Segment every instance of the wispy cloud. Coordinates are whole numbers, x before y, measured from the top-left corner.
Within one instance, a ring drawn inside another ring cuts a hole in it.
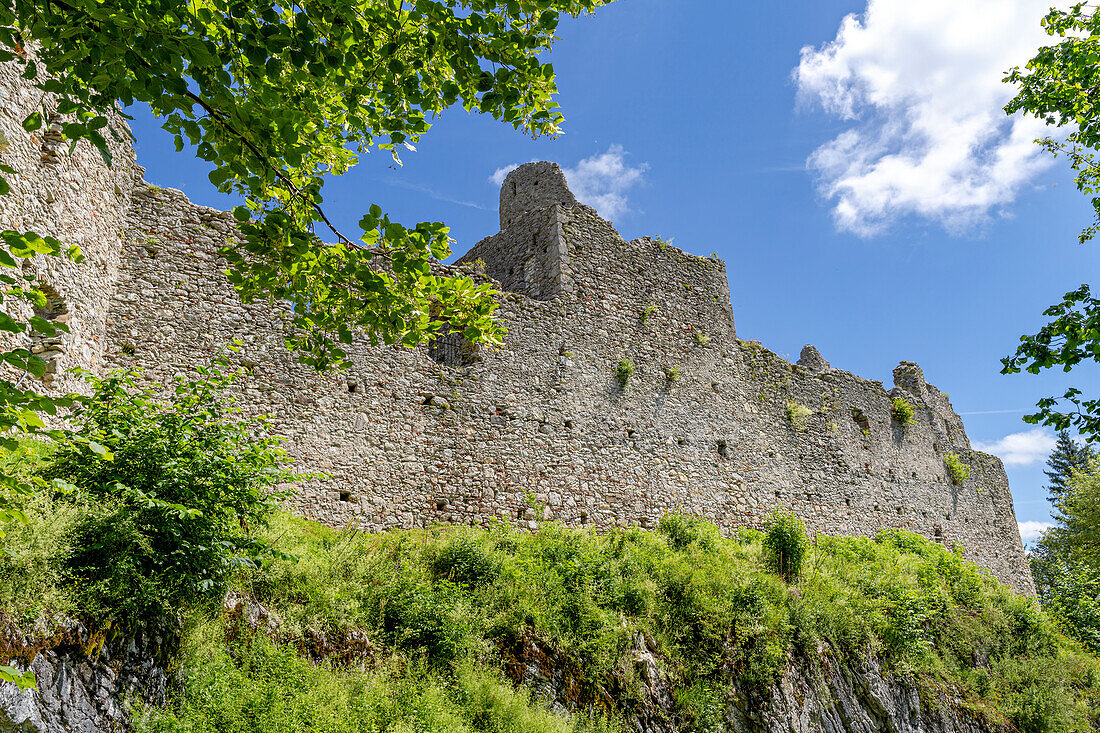
[[[382,181],[388,185],[421,193],[433,199],[461,206],[482,210],[491,210],[493,208],[473,201],[458,199],[441,193],[427,186],[397,179],[386,179]]]
[[[818,175],[821,192],[832,204],[837,228],[868,237],[886,230],[897,218],[913,215],[940,223],[951,233],[968,233],[986,222],[993,211],[1002,214],[1026,183],[1051,162],[1032,141],[1044,133],[1042,121],[1020,116],[1006,117],[1002,109],[1015,90],[1001,81],[1005,71],[1030,59],[1038,47],[1049,41],[1039,23],[1049,6],[1049,0],[869,0],[863,14],[844,17],[834,40],[818,47],[804,46],[794,77],[802,105],[819,105],[824,111],[849,123],[844,131],[812,153],[807,164]]]
[[[957,413],[961,416],[976,415],[1005,414],[1029,412],[1036,408],[1015,408],[1013,409],[985,410],[963,412]]]
[[[604,217],[610,220],[631,212],[627,192],[643,181],[649,164],[643,163],[633,166],[627,163],[628,152],[620,145],[611,145],[606,151],[583,159],[572,167],[563,167],[563,172],[570,188],[578,200],[593,207]],[[519,167],[520,163],[513,163],[495,170],[488,180],[500,187],[508,173]]]
[[[1021,538],[1024,543],[1032,542],[1039,539],[1043,532],[1054,526],[1051,522],[1037,521],[1024,521],[1018,523],[1019,530]]]
[[[1030,465],[1045,459],[1056,446],[1056,437],[1052,431],[1042,428],[1036,428],[1029,431],[1010,434],[994,442],[988,443],[974,441],[973,446],[978,450],[993,454],[1001,458],[1006,465],[1023,466]]]

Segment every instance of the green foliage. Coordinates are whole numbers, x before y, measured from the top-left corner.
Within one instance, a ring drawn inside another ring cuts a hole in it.
[[[697,344],[704,346],[709,343],[709,337],[702,329],[695,327],[697,328],[693,328],[693,336]]]
[[[1016,354],[1002,358],[1002,374],[1019,373],[1022,369],[1032,374],[1057,366],[1067,372],[1083,361],[1100,362],[1100,300],[1092,295],[1088,285],[1083,285],[1076,290],[1065,294],[1061,303],[1056,304],[1045,310],[1043,315],[1054,318],[1034,335],[1022,335]],[[1045,397],[1037,403],[1038,411],[1024,417],[1025,422],[1050,426],[1059,432],[1074,428],[1089,442],[1100,441],[1100,398],[1088,399],[1079,388],[1069,387],[1061,397]],[[1064,400],[1069,409],[1059,409],[1059,405]]]
[[[1070,133],[1059,139],[1048,137],[1038,141],[1052,156],[1065,155],[1077,173],[1076,184],[1080,191],[1090,197],[1095,214],[1095,222],[1084,229],[1079,238],[1082,243],[1092,239],[1100,228],[1100,164],[1094,151],[1100,146],[1100,119],[1090,92],[1100,71],[1100,18],[1095,9],[1082,1],[1066,9],[1052,8],[1041,22],[1047,33],[1057,40],[1054,44],[1040,48],[1023,70],[1015,67],[1004,80],[1018,86],[1017,94],[1005,107],[1005,113],[1013,114],[1021,110],[1057,127],[1070,126]]]
[[[913,405],[903,397],[893,398],[891,412],[893,420],[900,425],[905,426],[912,424],[914,420],[915,409]]]
[[[115,104],[148,103],[180,151],[189,146],[211,167],[209,178],[221,191],[240,195],[247,202],[235,211],[244,238],[224,253],[230,264],[230,279],[244,299],[288,300],[293,323],[303,334],[290,341],[306,361],[320,367],[344,361],[353,327],[384,343],[413,345],[450,328],[477,342],[500,343],[500,328],[492,321],[493,291],[466,278],[431,275],[430,262],[449,255],[448,228],[437,222],[405,228],[372,204],[360,222],[361,235],[348,236],[336,229],[322,207],[325,177],[344,173],[370,150],[385,150],[399,163],[398,151],[413,147],[430,127],[429,119],[456,105],[490,115],[533,136],[559,134],[562,118],[553,99],[557,91],[553,66],[541,60],[554,42],[561,14],[592,12],[606,0],[516,0],[506,3],[465,0],[411,4],[358,0],[319,6],[168,0],[140,3],[116,0],[98,4],[65,3],[44,14],[33,3],[18,2],[0,7],[0,60],[24,65],[24,78],[57,98],[56,107],[31,113],[22,126],[37,131],[53,113],[61,116],[54,127],[73,144],[85,139],[109,159],[108,138],[122,136],[111,124]],[[313,231],[327,227],[336,241],[326,245]],[[32,60],[23,55],[28,46],[37,49]]]
[[[1055,501],[1055,526],[1045,532],[1029,555],[1038,594],[1044,608],[1062,623],[1066,633],[1079,640],[1094,653],[1100,652],[1100,543],[1100,458],[1090,458],[1084,469],[1072,469],[1061,494]]]
[[[812,410],[796,401],[787,401],[785,408],[786,417],[794,429],[798,431],[804,431],[810,418],[813,414]]]
[[[645,325],[648,320],[658,311],[658,306],[654,304],[650,304],[643,308],[639,315],[640,324]]]
[[[615,377],[621,389],[625,390],[631,377],[634,375],[635,371],[634,365],[628,359],[622,358],[617,364],[615,372]]]
[[[796,581],[801,574],[809,545],[804,523],[791,511],[782,511],[776,510],[771,513],[764,524],[765,533],[762,544],[765,554],[765,559],[768,569],[782,576],[788,583]]]
[[[875,539],[821,537],[807,552],[796,590],[769,569],[764,533],[748,529],[728,541],[701,519],[669,514],[654,533],[635,528],[596,534],[544,523],[533,533],[502,524],[485,529],[455,528],[374,534],[332,529],[278,512],[256,537],[284,553],[234,576],[234,590],[266,606],[281,622],[274,639],[227,622],[217,606],[193,608],[180,669],[181,686],[166,708],[140,711],[138,731],[368,730],[493,731],[621,730],[613,709],[610,725],[552,716],[495,673],[519,639],[573,663],[571,688],[580,696],[616,685],[628,705],[634,638],[644,637],[674,681],[678,716],[700,729],[720,729],[723,693],[735,679],[749,688],[771,685],[792,653],[814,661],[819,640],[840,660],[859,664],[871,652],[932,697],[948,688],[968,707],[1026,730],[1086,731],[1100,700],[1100,669],[1028,599],[1019,597],[951,550],[905,531],[883,531]],[[327,639],[331,657],[319,663],[302,654],[318,639]],[[33,522],[12,535],[38,528],[50,505],[27,508]],[[33,563],[36,544],[26,542],[18,562]],[[368,639],[368,649],[341,646],[349,639]],[[68,506],[68,499],[53,497],[53,506]]]
[[[47,458],[41,474],[67,490],[67,501],[81,502],[86,509],[72,525],[71,551],[65,561],[67,578],[81,602],[80,609],[97,620],[112,616],[128,625],[174,613],[184,605],[204,599],[220,599],[229,575],[271,557],[271,547],[254,536],[283,494],[271,488],[293,477],[279,466],[286,458],[262,418],[244,419],[223,392],[236,375],[209,366],[197,380],[178,379],[162,402],[154,389],[138,387],[131,373],[116,373],[102,379],[90,378],[94,394],[78,405],[71,420],[79,427],[59,437],[56,450]]]
[[[326,663],[315,665],[291,648],[275,644],[261,635],[249,635],[229,643],[215,622],[206,621],[189,630],[185,644],[182,690],[167,709],[142,708],[135,717],[135,733],[253,733],[257,731],[308,731],[315,733],[354,731],[422,731],[426,733],[581,733],[600,730],[596,723],[554,714],[484,665],[463,662],[449,678],[417,666],[403,670],[397,664],[384,664],[363,672]]]
[[[716,548],[720,535],[718,529],[715,525],[697,516],[673,513],[663,515],[658,524],[658,533],[664,536],[666,540],[673,549],[683,550],[693,545],[704,551],[712,551]]]
[[[1089,460],[1100,457],[1094,449],[1087,444],[1080,444],[1071,438],[1068,431],[1064,430],[1058,432],[1058,439],[1055,448],[1047,458],[1047,468],[1044,472],[1048,479],[1047,489],[1050,500],[1057,504],[1065,495],[1067,491],[1066,485],[1074,471],[1081,471],[1086,470]]]
[[[665,372],[666,381],[670,382],[670,383],[678,381],[681,377],[681,368],[677,365],[675,365],[666,369]]]
[[[949,476],[953,484],[958,485],[963,483],[970,476],[970,465],[963,462],[956,453],[952,452],[944,455],[944,463]]]

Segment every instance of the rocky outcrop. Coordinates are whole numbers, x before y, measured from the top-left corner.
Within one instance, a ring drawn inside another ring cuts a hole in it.
[[[0,640],[0,658],[23,670],[30,668],[37,678],[36,688],[24,691],[9,683],[0,683],[0,730],[41,733],[92,733],[126,730],[128,701],[136,698],[152,704],[164,704],[168,683],[167,662],[176,646],[177,634],[167,629],[144,632],[128,637],[108,630],[93,632],[75,620],[37,627],[31,634],[24,635],[9,629]]]
[[[1016,730],[1011,725],[983,717],[943,691],[922,695],[913,682],[885,670],[873,655],[859,663],[842,659],[826,646],[818,646],[816,658],[791,656],[781,677],[764,690],[735,683],[720,702],[719,716],[734,733],[1008,733]],[[548,701],[552,708],[584,714],[620,714],[635,733],[680,733],[696,726],[678,705],[674,678],[649,640],[639,633],[624,659],[631,662],[602,684],[583,683],[578,663],[558,653],[536,639],[519,639],[503,650],[508,676],[515,682],[530,687],[536,696]]]

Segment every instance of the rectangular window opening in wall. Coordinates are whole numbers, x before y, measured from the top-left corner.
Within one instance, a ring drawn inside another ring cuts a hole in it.
[[[444,511],[446,508],[446,501],[441,499],[437,499],[435,503],[435,507],[437,511]]]
[[[351,502],[351,493],[348,491],[339,491],[339,500],[342,502]]]
[[[348,382],[347,388],[349,393],[356,393],[358,386],[355,382]]]
[[[120,351],[123,356],[131,356],[135,355],[136,351],[135,345],[131,344],[123,344]]]

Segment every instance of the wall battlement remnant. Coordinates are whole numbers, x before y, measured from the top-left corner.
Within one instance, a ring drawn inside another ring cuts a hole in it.
[[[192,204],[181,192],[145,184],[130,149],[116,153],[112,168],[80,145],[73,156],[46,156],[47,142],[21,130],[23,83],[10,65],[0,65],[0,130],[13,193],[0,198],[0,228],[34,228],[92,250],[84,264],[50,263],[42,275],[70,322],[58,368],[139,368],[149,380],[162,382],[204,363],[232,338],[244,340],[241,358],[251,372],[240,388],[243,407],[272,414],[298,469],[328,474],[301,486],[293,508],[328,524],[384,529],[444,522],[478,524],[501,518],[532,525],[548,520],[598,528],[637,524],[650,527],[667,511],[703,515],[726,529],[759,524],[774,507],[792,508],[816,532],[871,535],[883,528],[901,527],[952,546],[1022,592],[1034,592],[1003,467],[997,458],[972,450],[959,415],[914,362],[900,362],[891,389],[833,367],[810,345],[793,365],[756,342],[737,339],[724,263],[646,237],[627,241],[592,209],[577,202],[557,164],[529,163],[507,175],[500,194],[500,232],[479,242],[446,272],[482,273],[499,284],[506,347],[493,351],[450,340],[415,349],[371,346],[359,340],[348,349],[354,364],[346,373],[316,373],[287,353],[281,316],[268,305],[242,305],[224,276],[217,252],[236,231],[232,215]],[[944,463],[952,453],[971,467],[969,478],[955,485]],[[898,396],[915,406],[911,424],[899,424],[891,410]],[[624,388],[616,377],[616,366],[625,358],[635,369]]]

